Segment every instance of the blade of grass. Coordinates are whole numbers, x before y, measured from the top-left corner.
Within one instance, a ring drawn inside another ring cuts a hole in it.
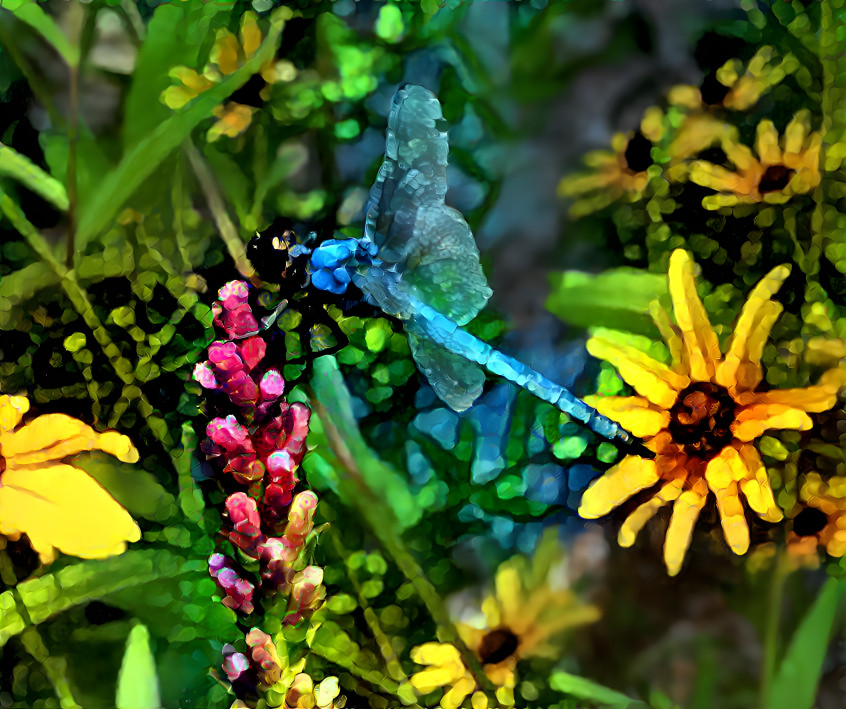
[[[835,622],[838,607],[846,595],[846,582],[831,578],[823,586],[816,600],[795,632],[786,653],[767,693],[766,709],[809,709],[813,706]]]
[[[29,159],[8,146],[0,144],[0,175],[11,177],[61,210],[66,211],[69,205],[68,195],[63,185]]]
[[[43,37],[60,55],[70,68],[79,66],[80,55],[78,47],[70,42],[56,23],[34,0],[5,0],[0,7],[0,11],[5,10],[10,12],[23,22],[31,27]]]

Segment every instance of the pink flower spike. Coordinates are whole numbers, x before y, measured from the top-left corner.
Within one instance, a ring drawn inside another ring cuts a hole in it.
[[[201,363],[196,364],[193,374],[193,378],[203,387],[207,389],[217,389],[219,386],[209,360]]]
[[[298,480],[294,473],[298,464],[287,451],[276,451],[266,458],[266,466],[272,482],[290,490],[297,484]]]
[[[245,493],[241,492],[237,492],[229,496],[226,500],[225,505],[231,521],[235,526],[245,521],[256,527],[260,527],[260,518],[258,512],[256,501]]]
[[[285,382],[280,373],[275,369],[270,369],[263,376],[260,383],[260,389],[263,400],[271,400],[280,397],[284,393]]]
[[[239,453],[253,453],[253,446],[246,429],[238,423],[233,415],[229,415],[225,419],[219,418],[212,419],[207,426],[206,432],[210,439],[228,454]]]
[[[244,653],[234,652],[226,656],[222,664],[222,668],[230,682],[236,681],[242,674],[248,670],[250,666],[249,660]]]
[[[236,372],[222,384],[222,388],[232,402],[238,406],[249,406],[253,404],[257,401],[259,393],[258,388],[252,378],[244,371]]]

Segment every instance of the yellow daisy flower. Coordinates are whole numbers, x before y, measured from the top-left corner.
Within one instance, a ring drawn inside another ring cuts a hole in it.
[[[596,621],[600,615],[596,606],[583,604],[575,593],[564,584],[552,578],[550,561],[554,559],[563,560],[564,554],[558,543],[556,534],[549,534],[543,539],[530,569],[525,557],[518,556],[500,565],[495,576],[495,593],[484,600],[481,609],[485,621],[475,624],[459,623],[457,627],[459,634],[470,649],[476,653],[492,683],[499,687],[514,688],[516,680],[515,667],[521,659],[533,657],[556,657],[560,650],[560,633],[568,629]]]
[[[593,622],[599,618],[599,611],[595,606],[585,605],[554,571],[563,569],[564,553],[558,542],[557,533],[553,531],[544,536],[530,564],[524,556],[517,556],[500,565],[495,578],[495,592],[482,603],[482,617],[478,623],[458,623],[456,627],[463,641],[478,657],[488,678],[497,688],[497,701],[510,706],[513,702],[513,689],[516,684],[516,665],[522,659],[532,657],[557,657],[560,653],[560,634],[567,629]],[[429,665],[429,668],[410,677],[411,684],[423,695],[439,687],[450,687],[441,702],[442,708],[457,707],[477,688],[474,678],[464,664],[457,649],[449,644],[427,643],[412,650],[411,657],[416,663]],[[481,703],[483,694],[473,698],[473,707]]]
[[[578,217],[600,209],[623,197],[633,201],[639,197],[649,181],[647,170],[654,163],[651,154],[652,145],[663,135],[663,116],[658,108],[646,111],[638,131],[617,134],[612,138],[611,151],[604,150],[592,151],[585,156],[584,162],[593,171],[566,177],[558,185],[558,195],[562,197],[578,197],[570,209],[571,216]]]
[[[826,481],[817,473],[811,473],[806,476],[800,490],[800,499],[802,503],[792,512],[792,526],[787,538],[788,553],[796,557],[817,557],[817,546],[823,546],[832,557],[842,557],[846,552],[846,477],[836,476]]]
[[[771,299],[789,273],[788,266],[777,266],[756,285],[743,308],[727,353],[720,354],[719,342],[695,289],[694,263],[686,251],[678,249],[670,255],[669,288],[678,327],[672,326],[666,313],[656,307],[652,312],[672,354],[672,367],[656,361],[637,348],[593,336],[586,345],[593,356],[610,361],[639,395],[630,397],[586,396],[587,403],[646,441],[645,445],[657,454],[653,461],[630,454],[593,483],[583,495],[579,513],[588,520],[603,516],[640,491],[654,488],[654,495],[628,516],[619,532],[618,544],[631,547],[640,529],[664,506],[673,502],[673,511],[664,546],[664,557],[669,575],[678,574],[690,543],[694,525],[710,493],[714,494],[726,541],[735,554],[745,554],[750,542],[741,495],[756,514],[768,522],[778,522],[783,516],[774,499],[767,473],[753,441],[769,429],[809,430],[813,424],[807,412],[823,412],[836,404],[838,392],[846,381],[846,369],[828,369],[818,385],[800,389],[756,391],[764,376],[760,361],[765,342],[783,306]]]
[[[700,87],[682,85],[671,88],[668,96],[669,104],[697,110],[713,107],[722,107],[734,110],[743,111],[754,105],[765,92],[783,80],[787,74],[794,72],[800,65],[794,54],[788,54],[777,63],[774,62],[775,52],[774,47],[766,46],[759,49],[744,70],[742,62],[737,59],[729,60],[713,74],[706,77]]]
[[[819,159],[822,140],[820,133],[809,133],[809,112],[804,110],[798,113],[788,125],[781,143],[772,121],[764,120],[758,123],[756,141],[757,158],[749,148],[737,142],[733,135],[727,135],[721,142],[723,151],[735,167],[735,172],[702,160],[692,162],[689,173],[690,180],[700,185],[716,190],[718,194],[703,198],[703,206],[708,209],[761,202],[780,204],[788,201],[796,194],[809,192],[820,183]]]
[[[128,543],[140,540],[139,528],[124,508],[84,471],[62,462],[67,457],[88,450],[102,450],[125,462],[135,463],[140,455],[127,437],[116,432],[98,433],[81,421],[62,414],[44,414],[18,428],[30,406],[27,397],[0,395],[0,533],[13,540],[25,534],[45,565],[55,559],[57,550],[70,555],[92,559],[121,554]]]

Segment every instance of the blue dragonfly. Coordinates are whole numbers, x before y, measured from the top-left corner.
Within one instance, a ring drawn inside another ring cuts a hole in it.
[[[370,303],[403,322],[414,360],[438,396],[455,411],[467,410],[481,394],[485,378],[483,368],[514,383],[590,427],[596,433],[644,455],[653,456],[630,432],[596,411],[571,392],[517,360],[497,350],[463,329],[482,309],[492,294],[485,278],[473,234],[460,212],[446,205],[448,140],[440,103],[433,93],[417,85],[405,85],[396,92],[388,118],[385,157],[369,196],[363,238],[324,240],[310,255],[311,282],[314,287],[337,294],[344,293],[351,282],[360,289]]]

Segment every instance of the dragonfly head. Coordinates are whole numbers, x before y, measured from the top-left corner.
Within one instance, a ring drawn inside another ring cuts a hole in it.
[[[256,234],[247,245],[247,255],[262,280],[268,283],[278,284],[286,291],[294,292],[303,288],[307,282],[306,268],[311,250],[301,243],[297,235],[292,229],[278,226],[273,226],[262,232]]]

